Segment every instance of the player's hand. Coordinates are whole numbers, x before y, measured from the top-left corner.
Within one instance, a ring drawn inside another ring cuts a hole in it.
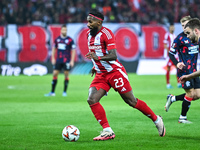
[[[98,60],[98,56],[93,52],[88,52],[85,56],[87,57],[85,58],[91,59]]]
[[[74,65],[74,61],[70,61],[70,66],[73,67]]]
[[[56,60],[53,56],[52,58],[52,65],[55,65],[56,64]]]
[[[97,71],[93,68],[92,67],[91,73],[91,77],[93,77],[93,76],[96,72]]]
[[[190,78],[189,75],[184,75],[182,76],[177,80],[183,84],[187,81],[191,79]]]
[[[185,64],[183,62],[179,62],[177,65],[177,68],[181,70],[185,67]]]

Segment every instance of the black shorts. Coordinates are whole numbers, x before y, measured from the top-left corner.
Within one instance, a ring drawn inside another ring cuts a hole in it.
[[[56,62],[56,63],[53,67],[54,70],[59,70],[60,72],[63,68],[64,71],[69,71],[71,68],[70,63],[62,63]]]
[[[190,80],[185,82],[182,86],[182,88],[187,89],[192,89],[192,88],[196,89],[200,88],[200,81],[199,77],[195,77],[197,78],[194,78]]]

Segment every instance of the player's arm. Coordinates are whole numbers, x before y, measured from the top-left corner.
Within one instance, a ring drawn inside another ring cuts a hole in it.
[[[178,62],[178,61],[175,57],[176,52],[180,49],[181,41],[177,38],[176,38],[173,43],[169,51],[169,57],[172,61],[173,63],[178,69],[182,70],[185,66],[186,65],[182,62]]]
[[[175,66],[177,66],[178,62],[177,59],[176,59],[174,54],[171,54],[169,51],[168,55],[169,53],[169,57],[172,61]]]
[[[75,56],[76,52],[75,49],[72,49],[71,54],[70,66],[73,67],[74,66]]]
[[[51,60],[53,65],[55,65],[56,61],[55,55],[56,51],[56,48],[54,46],[52,49],[52,56]]]
[[[172,61],[175,66],[179,69],[182,70],[185,66],[186,65],[182,62],[178,62],[174,55],[169,52],[169,57]]]
[[[200,70],[197,71],[187,75],[182,76],[180,79],[182,81],[187,81],[200,76]]]
[[[93,52],[88,52],[85,56],[89,59],[93,59],[97,61],[97,60],[110,61],[118,59],[117,58],[116,49],[113,49],[109,50],[107,55],[103,56],[98,56]]]
[[[200,76],[200,70],[197,71],[192,73],[188,75],[184,75],[179,78],[179,80],[181,83],[185,83],[185,82],[194,78]]]
[[[167,51],[168,54],[169,50],[167,43],[164,43],[164,47]]]

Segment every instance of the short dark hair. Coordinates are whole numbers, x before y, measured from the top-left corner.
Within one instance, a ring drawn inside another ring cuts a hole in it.
[[[199,30],[200,30],[200,20],[198,18],[194,18],[192,19],[185,25],[185,29],[188,27],[193,30],[196,28]]]
[[[99,18],[103,20],[104,20],[104,15],[97,10],[98,9],[94,9],[92,10],[88,13]]]
[[[66,24],[64,24],[60,27],[62,28],[65,27],[66,29]]]

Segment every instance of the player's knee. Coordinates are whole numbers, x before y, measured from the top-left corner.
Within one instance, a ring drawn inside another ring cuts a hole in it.
[[[193,97],[193,101],[198,100],[200,97],[200,95],[198,94],[194,96]]]
[[[136,98],[132,98],[130,99],[126,99],[125,101],[129,106],[134,107],[135,107],[135,106],[137,103],[137,99]]]
[[[92,97],[88,97],[87,101],[89,105],[90,105],[94,104],[98,102],[98,100]]]

